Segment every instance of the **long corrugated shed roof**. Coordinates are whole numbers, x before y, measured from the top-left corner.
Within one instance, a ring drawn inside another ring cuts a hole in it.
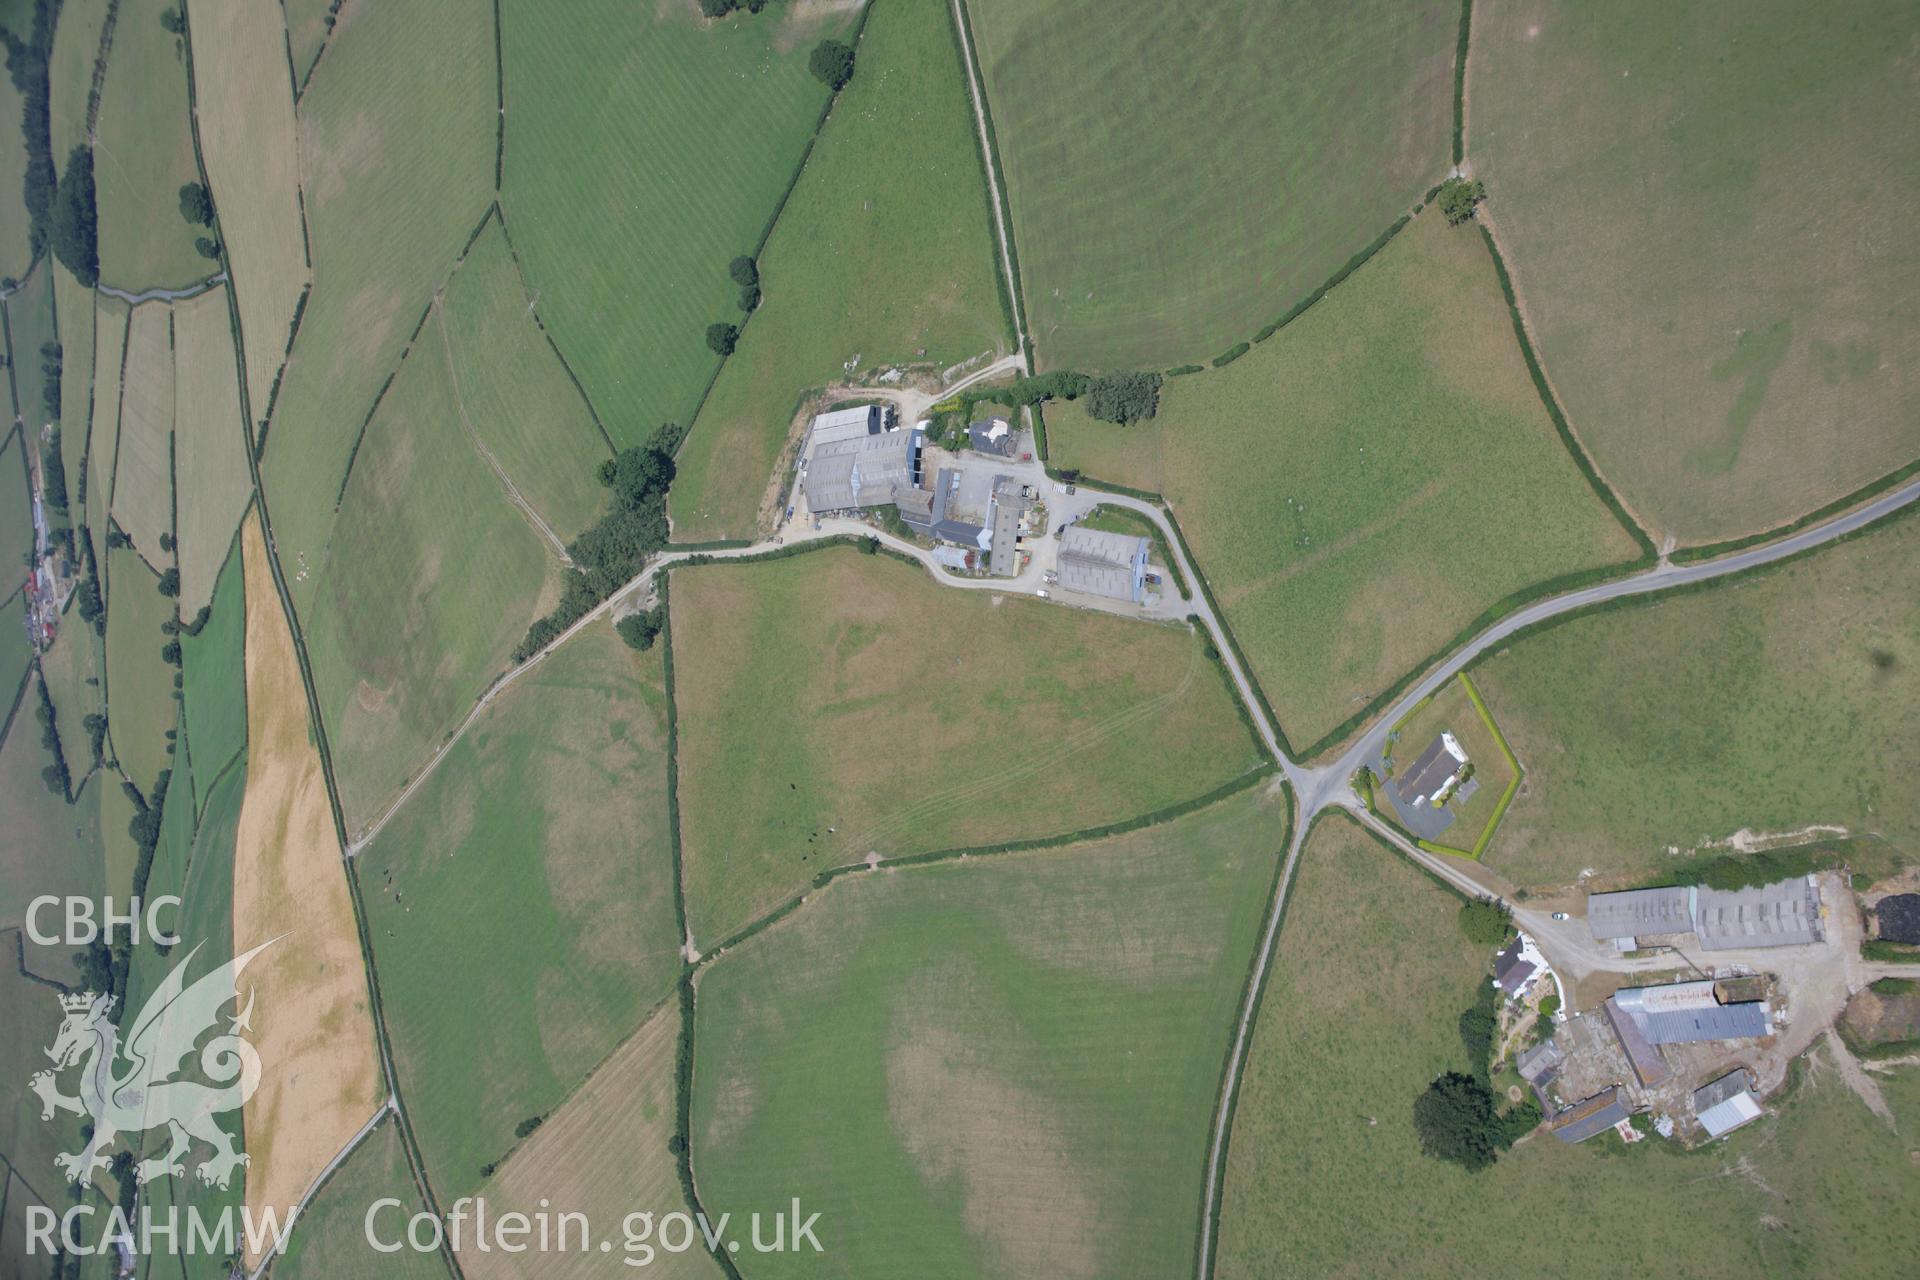
[[[1709,950],[1808,944],[1822,940],[1817,887],[1808,876],[1754,888],[1728,891],[1702,887],[1695,891],[1694,926],[1702,947]]]
[[[1693,928],[1691,913],[1691,890],[1686,887],[1666,887],[1612,893],[1590,894],[1588,898],[1588,924],[1593,937],[1599,941],[1688,932]]]

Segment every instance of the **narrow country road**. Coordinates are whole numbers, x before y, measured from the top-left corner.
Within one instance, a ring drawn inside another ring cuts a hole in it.
[[[96,284],[97,291],[108,296],[133,304],[156,300],[184,300],[196,297],[224,283],[228,276],[222,271],[193,285],[174,289],[156,288],[134,293],[104,284]]]
[[[1003,212],[1005,205],[992,150],[992,136],[987,118],[983,86],[976,71],[977,60],[964,7],[964,0],[950,0],[955,28],[962,46],[963,62],[967,70],[970,97],[998,244],[1003,276],[1015,322],[1015,342],[1022,372],[1031,372],[1025,357],[1028,344],[1017,281],[1013,268],[1013,256],[1010,234]]]

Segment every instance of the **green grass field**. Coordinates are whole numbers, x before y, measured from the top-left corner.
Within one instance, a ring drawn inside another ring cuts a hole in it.
[[[329,34],[328,9],[335,7],[334,0],[285,0],[282,5],[295,84],[305,78],[321,51]]]
[[[861,38],[858,72],[836,106],[759,262],[765,301],[747,326],[738,353],[727,362],[682,451],[670,506],[676,537],[683,542],[748,536],[783,449],[797,399],[804,390],[846,377],[845,362],[858,360],[855,377],[896,362],[944,366],[1011,347],[996,280],[996,250],[962,63],[954,43],[948,0],[898,0],[876,7]]]
[[[611,453],[584,400],[534,319],[504,234],[496,221],[478,239],[446,290],[438,326],[442,345],[421,355],[449,361],[466,428],[495,459],[522,495],[565,542],[597,518],[606,504],[606,490],[596,479],[596,469]]]
[[[134,307],[129,328],[120,405],[118,441],[112,466],[111,514],[149,564],[162,568],[169,566],[173,557],[159,547],[159,538],[173,530],[173,471],[172,440],[175,404],[170,306],[163,302],[147,302]],[[104,527],[95,533],[97,539],[105,537]]]
[[[1680,1155],[1657,1138],[1630,1149],[1609,1135],[1570,1148],[1543,1134],[1524,1141],[1488,1171],[1473,1175],[1421,1155],[1411,1122],[1412,1101],[1438,1072],[1467,1065],[1455,1022],[1485,970],[1487,954],[1465,942],[1455,922],[1457,899],[1339,817],[1316,830],[1301,863],[1240,1091],[1231,1140],[1219,1242],[1218,1276],[1343,1275],[1457,1276],[1484,1269],[1490,1257],[1523,1257],[1526,1274],[1550,1277],[1619,1273],[1698,1276],[1895,1274],[1920,1240],[1909,1205],[1920,1192],[1920,1165],[1909,1159],[1910,1128],[1920,1117],[1920,1073],[1879,1077],[1901,1131],[1891,1133],[1830,1069],[1809,1073],[1770,1117],[1700,1152]],[[1392,902],[1392,910],[1355,910],[1356,903]]]
[[[1920,291],[1920,260],[1888,232],[1920,196],[1920,171],[1909,123],[1920,110],[1920,83],[1913,75],[1913,11],[1898,4],[1844,12],[1774,0],[1728,8],[1680,8],[1649,0],[1594,8],[1532,0],[1491,0],[1474,11],[1468,153],[1489,187],[1492,207],[1547,368],[1597,463],[1651,526],[1693,544],[1779,526],[1920,457],[1920,391],[1909,371],[1920,358],[1920,327],[1909,301]]]
[[[819,872],[861,859],[1060,834],[1139,816],[1200,796],[1257,766],[1262,756],[1197,637],[1184,629],[940,587],[919,566],[832,548],[751,567],[715,566],[675,574],[672,593],[680,805],[688,912],[695,941],[707,949],[800,890]]]
[[[55,706],[57,724],[76,787],[92,763],[89,736],[83,724],[86,716],[104,711],[104,641],[73,612],[64,618],[51,648],[41,655],[40,666]],[[31,704],[23,704],[26,714],[31,715]]]
[[[397,0],[361,9],[339,32],[299,107],[300,159],[313,265],[313,288],[272,421],[264,461],[277,549],[303,617],[311,617],[318,579],[299,573],[323,563],[341,481],[369,410],[437,288],[441,287],[491,199],[496,119],[491,8],[480,0]]]
[[[62,425],[61,448],[70,507],[69,516],[77,523],[80,512],[78,503],[82,464],[86,454],[94,378],[97,313],[94,294],[82,286],[64,267],[53,266],[55,301],[63,351],[62,370]],[[113,354],[117,364],[118,349]]]
[[[1408,5],[1375,0],[1322,11],[1297,2],[1225,9],[1104,0],[972,0],[969,8],[1004,172],[1032,337],[1046,367],[1160,366],[1204,360],[1255,333],[1328,278],[1443,176],[1448,168],[1453,60],[1461,6],[1437,0]]]
[[[541,538],[513,505],[462,429],[435,319],[430,322],[369,427],[340,507],[340,522],[317,576],[305,588],[314,598],[305,630],[349,832],[376,816],[506,665],[509,652],[543,608],[545,580],[554,562]],[[290,556],[284,563],[293,578],[306,567]]]
[[[22,444],[19,431],[10,429],[0,440],[0,598],[7,598],[20,589],[30,576],[29,562],[34,548],[34,534],[27,476],[27,449],[32,446]]]
[[[1468,757],[1473,769],[1472,780],[1479,784],[1470,798],[1459,799],[1464,786],[1457,788],[1447,805],[1455,820],[1437,843],[1471,853],[1499,807],[1500,800],[1515,773],[1459,678],[1449,682],[1398,728],[1398,737],[1392,748],[1396,772],[1409,766],[1442,731],[1452,733]],[[1382,811],[1392,816],[1383,795],[1381,802]]]
[[[1069,849],[956,862],[845,879],[705,971],[698,989],[691,1155],[704,1204],[764,1212],[796,1195],[821,1218],[824,1252],[757,1257],[756,1274],[1176,1276],[1192,1269],[1205,1156],[1227,1042],[1285,838],[1285,800],[1263,787],[1166,826]]]
[[[17,278],[26,274],[31,261],[30,220],[21,191],[10,183],[7,189],[0,193],[0,274]],[[0,129],[0,174],[15,175],[24,173],[26,162],[24,138],[19,128]],[[0,121],[11,123],[21,119],[24,102],[8,77],[0,77]]]
[[[20,413],[30,439],[38,443],[40,430],[52,419],[45,409],[42,386],[44,381],[42,346],[57,340],[52,273],[43,265],[36,269],[19,290],[6,299],[5,306],[11,346],[10,365]]]
[[[110,0],[75,0],[60,7],[48,69],[51,147],[56,167],[63,176],[71,149],[87,141],[87,102],[104,23],[110,6]],[[27,29],[16,33],[26,39]]]
[[[39,695],[31,688],[0,748],[0,802],[8,818],[0,830],[0,930],[21,924],[28,901],[41,894],[98,894],[103,891],[104,877],[94,799],[89,793],[71,807],[42,781],[41,771],[50,764],[33,711]],[[65,983],[76,976],[66,946],[41,946],[26,939],[26,964],[37,974]],[[13,938],[1,936],[0,970],[13,974]],[[75,784],[84,770],[84,758],[73,763]],[[12,1149],[0,1142],[0,1152]],[[8,1080],[26,1078],[15,1073]],[[84,738],[77,746],[84,752]]]
[[[248,402],[255,422],[267,416],[271,390],[285,354],[290,324],[308,278],[300,192],[301,150],[286,62],[286,29],[277,7],[240,0],[195,0],[191,16],[196,115],[201,154],[217,208],[220,230],[235,281],[236,303],[247,356]]]
[[[1558,438],[1527,373],[1484,241],[1473,227],[1451,228],[1432,210],[1413,221],[1365,267],[1280,333],[1226,368],[1172,380],[1152,422],[1125,428],[1096,422],[1070,404],[1048,410],[1054,462],[1102,479],[1160,492],[1170,500],[1196,558],[1295,749],[1305,750],[1377,699],[1396,679],[1426,662],[1464,626],[1509,594],[1560,574],[1625,561],[1636,547],[1587,484]]]
[[[419,1139],[438,1192],[449,1198],[471,1192],[514,1143],[514,1126],[559,1104],[668,992],[680,969],[666,803],[666,707],[662,650],[637,654],[604,625],[581,633],[504,693],[357,861],[393,1045]]]
[[[379,1253],[369,1241],[367,1217],[375,1202],[387,1198],[400,1200],[400,1207],[387,1206],[374,1220],[374,1232],[382,1243],[404,1241],[408,1219],[421,1210],[422,1202],[406,1158],[397,1120],[389,1118],[363,1140],[299,1217],[283,1259],[274,1265],[275,1274],[288,1280],[355,1280],[396,1277],[406,1280],[444,1280],[450,1274],[441,1253],[404,1248],[394,1253]]]
[[[1732,584],[1566,622],[1522,640],[1476,667],[1474,677],[1530,774],[1485,860],[1519,884],[1568,883],[1585,867],[1613,874],[1657,866],[1670,848],[1689,850],[1743,830],[1782,833],[1817,823],[1882,834],[1910,859],[1920,859],[1920,805],[1906,781],[1920,760],[1909,712],[1920,697],[1920,521],[1908,515],[1870,534]]]
[[[247,454],[249,436],[241,413],[238,375],[227,294],[224,287],[174,305],[175,477],[179,492],[177,504],[178,561],[181,574],[180,608],[188,619],[212,598],[216,579],[233,546],[238,523],[254,492]]]
[[[182,635],[183,709],[187,741],[193,757],[203,808],[205,793],[215,774],[245,748],[247,731],[244,659],[245,588],[237,544],[221,571],[208,619],[198,636]]]
[[[852,20],[844,11],[809,17],[811,6],[780,7],[703,24],[692,7],[581,0],[562,24],[535,0],[501,0],[507,121],[502,204],[540,313],[577,373],[616,443],[638,444],[663,421],[689,422],[718,362],[703,339],[708,324],[739,316],[726,267],[733,256],[754,251],[813,130],[827,92],[805,69],[809,49],[823,35],[844,34]]]
[[[110,741],[123,769],[144,792],[150,789],[159,771],[170,766],[166,732],[175,728],[179,705],[172,696],[174,670],[160,658],[166,637],[160,626],[175,615],[172,601],[158,593],[156,576],[130,548],[117,548],[107,553],[106,572],[112,585],[107,630],[107,693]]]
[[[107,73],[101,92],[94,149],[102,280],[134,292],[153,287],[183,287],[220,269],[194,249],[195,237],[209,233],[184,221],[178,209],[178,190],[183,183],[200,179],[192,145],[185,40],[166,30],[159,20],[168,0],[120,0]]]
[[[14,693],[22,688],[32,661],[33,648],[26,629],[24,595],[18,591],[0,605],[0,698],[6,706],[11,706]],[[34,704],[23,699],[20,705],[27,715],[31,715]]]

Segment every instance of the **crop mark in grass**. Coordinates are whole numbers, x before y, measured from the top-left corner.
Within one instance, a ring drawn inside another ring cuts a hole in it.
[[[1714,382],[1740,381],[1740,388],[1726,414],[1727,439],[1693,450],[1688,460],[1702,474],[1724,474],[1732,469],[1751,423],[1765,400],[1772,377],[1784,361],[1792,345],[1792,320],[1786,317],[1762,330],[1743,330],[1736,339],[1733,353],[1715,364],[1709,372]]]

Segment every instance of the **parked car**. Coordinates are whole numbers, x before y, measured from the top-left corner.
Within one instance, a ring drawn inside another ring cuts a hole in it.
[[[1570,918],[1568,913],[1564,912],[1553,912],[1551,918],[1556,921],[1565,921]]]
[[[1040,599],[1050,599],[1050,592],[1045,589],[1038,589],[1035,594]]]

